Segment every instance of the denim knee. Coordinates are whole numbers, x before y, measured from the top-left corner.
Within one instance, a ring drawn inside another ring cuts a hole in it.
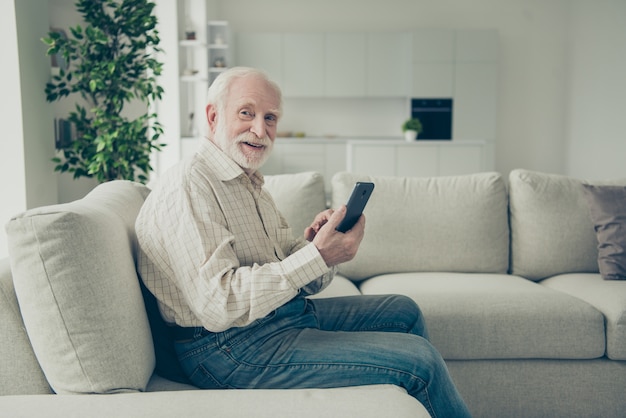
[[[412,334],[421,336],[428,339],[428,334],[425,320],[420,308],[412,298],[404,295],[391,295],[387,302],[391,305],[388,307],[398,313],[398,318],[407,325],[407,332]]]

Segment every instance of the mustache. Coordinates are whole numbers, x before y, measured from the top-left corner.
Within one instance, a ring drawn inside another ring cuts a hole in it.
[[[238,135],[235,139],[236,142],[239,143],[245,142],[257,145],[260,145],[268,147],[271,145],[271,141],[269,137],[265,136],[260,138],[254,134],[250,132],[245,132]]]

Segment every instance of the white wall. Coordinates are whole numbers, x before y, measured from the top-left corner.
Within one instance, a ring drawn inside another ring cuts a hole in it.
[[[4,226],[13,214],[25,209],[26,205],[26,196],[24,172],[24,165],[23,132],[21,122],[21,93],[19,85],[19,74],[17,36],[14,1],[0,3],[0,37],[5,40],[3,51],[6,65],[1,66],[0,89],[3,93],[5,103],[10,103],[10,106],[3,106],[3,110],[0,114],[0,124],[3,128],[4,138],[0,143],[0,174],[1,182],[0,190],[3,202],[0,206],[0,219],[2,226],[0,230],[0,257],[5,257],[7,253],[6,237]]]
[[[49,7],[48,22],[49,27],[63,29],[69,35],[68,27],[73,27],[79,24],[84,25],[82,17],[75,8],[76,0],[48,0]],[[58,194],[57,199],[59,203],[70,202],[82,198],[99,183],[94,179],[84,178],[74,179],[72,174],[68,173],[56,173],[54,176],[57,182]],[[76,95],[46,105],[52,110],[55,118],[67,118],[70,112],[75,110],[74,104],[77,96]]]
[[[4,105],[0,117],[0,125],[4,131],[0,147],[0,193],[2,200],[0,207],[0,258],[7,255],[6,237],[4,227],[10,217],[28,208],[56,203],[57,195],[56,181],[52,175],[53,164],[50,160],[53,156],[53,120],[51,110],[45,103],[44,86],[50,74],[49,67],[49,60],[45,55],[45,46],[39,39],[45,35],[47,28],[47,3],[34,0],[12,0],[0,2],[0,36],[3,40],[3,64],[0,71],[0,82]]]
[[[569,85],[568,116],[566,122],[568,144],[566,173],[577,177],[595,179],[626,177],[626,1],[620,0],[586,1],[578,0],[573,2],[570,32],[571,54],[569,58],[570,78]]]

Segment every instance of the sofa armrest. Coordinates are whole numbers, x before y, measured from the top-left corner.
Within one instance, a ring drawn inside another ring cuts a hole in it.
[[[43,394],[52,393],[38,362],[32,348],[24,326],[14,288],[9,259],[0,259],[0,390],[0,395],[35,394]]]

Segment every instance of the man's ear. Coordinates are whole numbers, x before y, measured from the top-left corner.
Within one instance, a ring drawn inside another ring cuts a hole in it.
[[[217,111],[216,106],[212,104],[208,104],[205,110],[210,132],[214,135],[217,125]]]

